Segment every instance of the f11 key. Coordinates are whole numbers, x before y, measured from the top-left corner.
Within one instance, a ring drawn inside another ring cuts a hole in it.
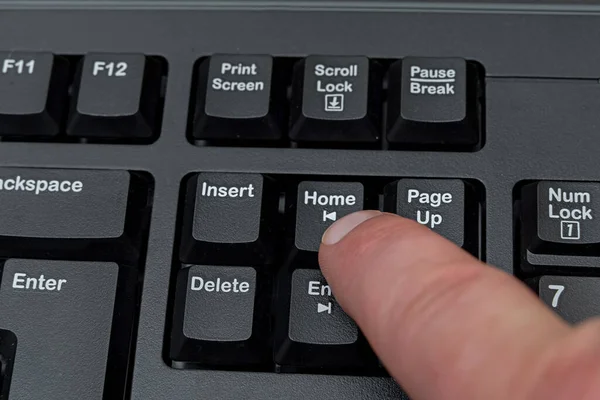
[[[0,136],[55,136],[60,133],[63,122],[63,115],[66,108],[69,70],[68,62],[64,58],[43,52],[38,53],[20,52],[1,52],[0,57]]]

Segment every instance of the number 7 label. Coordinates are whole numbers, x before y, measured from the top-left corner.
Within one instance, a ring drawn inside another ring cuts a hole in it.
[[[553,308],[557,308],[558,307],[558,303],[561,296],[565,289],[565,286],[561,285],[550,285],[547,287],[551,290],[556,290],[556,292],[553,298],[552,302],[552,306]]]

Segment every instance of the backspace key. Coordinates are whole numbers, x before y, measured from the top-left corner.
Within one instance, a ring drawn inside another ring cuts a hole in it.
[[[139,222],[148,208],[148,191],[139,190],[138,176],[127,171],[17,168],[0,168],[0,257],[34,257],[56,259],[65,258],[94,261],[134,262],[139,254],[140,244]]]

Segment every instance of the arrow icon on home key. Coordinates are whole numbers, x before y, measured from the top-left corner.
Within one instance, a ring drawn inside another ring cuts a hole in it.
[[[332,314],[332,303],[330,302],[326,305],[319,303],[317,305],[317,309],[318,313],[322,313],[327,312],[328,314]]]
[[[337,219],[337,212],[327,212],[327,210],[324,210],[323,213],[323,222],[325,222],[329,220],[332,221],[336,221]]]

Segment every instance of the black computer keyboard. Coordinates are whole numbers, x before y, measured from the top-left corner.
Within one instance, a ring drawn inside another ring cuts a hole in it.
[[[593,2],[491,3],[297,1],[247,2],[74,2],[0,2],[0,400],[136,399],[406,399],[399,386],[390,378],[355,323],[341,309],[318,268],[317,253],[323,230],[345,215],[363,209],[380,209],[418,220],[477,257],[521,278],[556,312],[572,323],[600,314],[600,229],[596,213],[600,195],[600,83],[600,56],[595,39],[600,36],[600,6]]]

